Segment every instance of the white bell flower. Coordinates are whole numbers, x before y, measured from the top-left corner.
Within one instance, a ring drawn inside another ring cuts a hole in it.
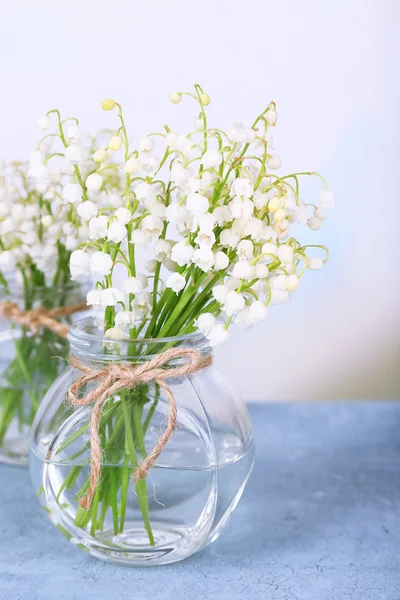
[[[110,274],[113,264],[112,260],[109,254],[99,251],[95,251],[90,258],[90,270],[92,275],[98,277],[102,278]]]
[[[296,290],[300,282],[299,278],[294,273],[286,277],[285,287],[288,292],[292,292]]]
[[[101,306],[101,290],[93,289],[95,290],[91,290],[87,293],[86,300],[87,305],[96,306],[94,307]]]
[[[140,321],[143,317],[147,317],[150,313],[152,309],[152,295],[148,292],[141,292],[135,296],[135,298],[132,303],[132,309]]]
[[[201,216],[198,220],[198,226],[201,234],[202,233],[212,233],[216,225],[216,219],[214,215],[208,212],[207,212]]]
[[[299,224],[304,225],[307,223],[308,217],[308,210],[307,206],[303,205],[300,205],[288,211],[290,221],[294,223],[298,223]]]
[[[289,296],[289,295],[288,291],[284,290],[276,289],[272,289],[271,292],[270,305],[278,305],[283,303],[287,301]]]
[[[225,270],[229,265],[229,257],[222,251],[216,251],[214,255],[215,264],[214,267],[217,270]]]
[[[267,318],[268,310],[266,306],[260,300],[256,300],[250,305],[249,310],[249,317],[253,324],[257,324],[263,322]]]
[[[326,219],[328,216],[325,210],[321,209],[322,208],[318,208],[314,210],[314,217],[315,217],[321,220],[321,221]]]
[[[252,130],[247,122],[243,120],[239,120],[231,123],[228,129],[228,134],[230,139],[235,142],[242,143],[251,143],[255,138],[255,131]]]
[[[265,264],[258,262],[255,266],[254,273],[255,277],[259,279],[264,279],[268,277],[269,272],[268,268]]]
[[[135,188],[135,194],[138,199],[155,200],[156,200],[156,188],[152,185],[146,182],[140,182]]]
[[[233,182],[231,186],[232,194],[236,196],[240,196],[246,198],[250,198],[254,195],[254,190],[252,182],[248,178],[238,177]]]
[[[49,228],[52,223],[53,219],[51,215],[44,215],[41,219],[41,223],[45,228]]]
[[[107,233],[107,238],[108,240],[117,244],[121,242],[126,239],[127,235],[127,230],[125,226],[117,220],[113,219],[108,226]]]
[[[245,308],[240,311],[239,311],[235,317],[234,321],[237,326],[241,329],[245,330],[251,328],[254,324],[251,318],[250,317],[249,308]]]
[[[204,247],[211,248],[215,242],[215,235],[212,231],[210,232],[198,233],[198,234],[195,239],[195,243],[199,245],[202,249]]]
[[[71,253],[70,260],[70,268],[71,278],[76,281],[82,281],[90,275],[91,271],[90,265],[91,259],[89,254],[82,250],[76,250]]]
[[[40,130],[44,131],[48,129],[50,125],[50,118],[46,115],[42,115],[44,116],[39,117],[36,122],[37,126]]]
[[[153,249],[153,250],[156,260],[160,262],[171,255],[171,244],[169,241],[162,239],[158,239],[155,243]]]
[[[91,191],[97,191],[101,188],[103,183],[103,179],[100,174],[95,173],[91,173],[87,178],[85,182],[86,188]]]
[[[253,241],[258,242],[263,234],[264,224],[262,220],[255,217],[250,217],[247,222],[245,226],[244,231],[245,235],[251,237]]]
[[[178,104],[181,100],[182,99],[182,95],[178,92],[175,91],[171,92],[169,96],[169,100],[174,104]]]
[[[101,215],[101,216],[90,219],[89,224],[89,240],[95,240],[102,239],[106,237],[108,228],[108,220],[105,215]]]
[[[92,201],[88,200],[78,204],[77,208],[77,212],[83,221],[88,221],[92,218],[97,216],[98,212],[98,208],[96,204]]]
[[[282,161],[279,155],[275,154],[273,155],[267,159],[267,165],[269,169],[274,170],[278,170],[282,165]]]
[[[141,138],[140,137],[139,144],[140,151],[145,152],[151,152],[154,148],[155,144],[154,140],[150,137],[146,136]]]
[[[233,232],[231,228],[222,231],[220,235],[220,242],[222,246],[230,247],[235,249],[238,245],[240,241],[240,235],[236,233]]]
[[[289,223],[286,219],[281,222],[275,223],[274,224],[274,230],[276,233],[279,239],[286,238],[288,233],[289,227],[290,227]]]
[[[268,211],[274,213],[279,210],[281,206],[282,198],[279,196],[274,196],[268,200]]]
[[[108,154],[106,150],[101,148],[94,152],[93,157],[94,162],[98,163],[102,163],[103,162],[108,158]]]
[[[212,213],[216,221],[219,226],[222,226],[232,221],[232,216],[228,206],[219,206],[221,207],[216,207]]]
[[[150,235],[145,231],[139,229],[132,231],[131,238],[130,243],[131,243],[138,246],[143,248],[147,248],[150,244],[152,240],[151,235]]]
[[[144,174],[148,176],[153,176],[155,172],[159,169],[160,161],[154,156],[150,155],[146,153],[141,153],[138,158],[140,165],[140,167]]]
[[[256,191],[254,195],[253,196],[253,202],[255,206],[256,209],[259,210],[263,209],[268,203],[268,198],[266,194],[261,192],[262,191]]]
[[[157,260],[153,259],[149,259],[145,264],[145,267],[148,272],[148,273],[153,274],[156,272],[157,266]]]
[[[120,287],[123,293],[127,295],[132,294],[137,294],[143,291],[143,284],[141,280],[137,277],[128,277],[123,279],[120,283]]]
[[[271,109],[269,109],[266,114],[265,117],[266,120],[269,125],[273,126],[276,124],[277,118],[277,113],[275,110]]]
[[[172,223],[181,223],[185,222],[189,215],[188,211],[187,211],[186,207],[182,206],[177,203],[173,203],[166,207],[165,216],[168,221]]]
[[[322,226],[322,220],[316,217],[311,217],[307,220],[307,224],[310,229],[315,230],[319,230]]]
[[[64,154],[67,161],[74,165],[75,164],[79,164],[84,158],[84,153],[82,148],[76,144],[72,142],[65,150]]]
[[[142,230],[149,235],[153,237],[159,237],[163,230],[163,220],[159,217],[157,217],[152,215],[148,215],[142,220],[140,225]]]
[[[195,265],[199,267],[202,271],[207,272],[211,270],[214,265],[215,261],[214,254],[209,247],[202,247],[195,250],[193,254],[192,261]]]
[[[225,303],[225,301],[226,297],[229,292],[229,287],[226,286],[228,285],[218,284],[220,285],[216,285],[212,290],[212,293],[216,301],[221,304],[221,305]]]
[[[122,291],[118,288],[114,287],[110,287],[100,291],[101,299],[100,297],[102,307],[115,306],[119,303],[125,302],[125,296]]]
[[[134,157],[130,157],[127,161],[124,166],[124,169],[125,173],[132,174],[136,173],[139,169],[140,167],[140,163],[138,159]]]
[[[120,328],[116,327],[112,327],[105,331],[104,336],[107,339],[118,341],[122,340],[124,337],[123,331]],[[110,344],[106,344],[104,345],[108,348],[113,348],[113,346],[110,342]]]
[[[175,262],[169,257],[164,257],[164,258],[162,262],[163,266],[169,271],[171,272],[175,272],[176,271],[178,266],[176,262]],[[159,285],[161,292],[163,288],[163,284],[160,280]]]
[[[205,335],[208,335],[217,322],[215,316],[210,313],[203,313],[196,319],[195,324],[197,330]]]
[[[121,149],[122,145],[122,140],[120,136],[118,135],[110,137],[109,146],[112,151],[118,151]]]
[[[216,323],[212,328],[209,334],[206,336],[208,340],[211,347],[215,347],[220,346],[224,344],[228,341],[229,337],[229,333],[222,324]]]
[[[45,180],[48,174],[48,171],[45,165],[41,163],[31,164],[28,171],[28,175],[33,178],[40,182]]]
[[[184,242],[177,242],[173,247],[171,253],[171,259],[175,262],[181,267],[185,266],[191,263],[194,253],[194,249],[191,245]]]
[[[251,280],[254,276],[254,266],[249,263],[248,261],[244,260],[239,260],[234,266],[232,273],[232,276],[236,278],[241,279]]]
[[[324,263],[322,259],[323,258],[317,257],[319,256],[316,256],[308,258],[307,264],[307,268],[311,270],[318,270],[322,268]]]
[[[285,209],[281,208],[279,208],[274,214],[274,223],[281,223],[286,218],[287,214]]]
[[[132,217],[131,212],[130,210],[124,207],[120,207],[115,211],[114,215],[117,219],[119,223],[123,225],[127,225],[130,221]]]
[[[175,147],[177,142],[178,136],[175,132],[170,131],[166,136],[166,142],[169,147]]]
[[[208,212],[209,204],[209,200],[204,196],[200,194],[196,193],[191,193],[188,197],[186,203],[186,207],[193,215],[198,216],[203,215]]]
[[[245,306],[245,301],[244,296],[240,293],[234,290],[230,290],[226,295],[224,304],[223,309],[227,316],[230,317],[236,314],[242,310]]]
[[[219,168],[220,165],[223,159],[222,153],[216,150],[207,150],[209,151],[205,152],[201,158],[201,162],[204,166],[214,168]]]
[[[153,216],[162,217],[160,218],[164,219],[166,214],[166,209],[165,205],[161,202],[155,201],[151,201],[145,200],[144,203],[147,211]]]
[[[177,273],[173,273],[166,281],[166,287],[171,289],[176,293],[180,292],[185,286],[186,284],[186,279],[181,274]]]
[[[278,257],[281,262],[285,264],[292,264],[294,255],[292,247],[287,245],[282,245],[278,247],[277,255]]]
[[[239,259],[251,259],[253,256],[254,249],[254,245],[252,241],[247,239],[243,239],[245,240],[241,240],[237,247],[237,254]]]
[[[81,131],[78,125],[74,124],[76,125],[69,125],[67,128],[65,136],[69,141],[78,142],[80,138],[81,134]]]
[[[332,191],[328,190],[324,190],[319,193],[319,206],[322,208],[329,208],[334,206],[334,195]]]
[[[115,318],[115,326],[121,329],[128,328],[134,326],[137,320],[134,312],[132,311],[120,311],[116,313]]]
[[[171,168],[170,177],[171,181],[177,185],[180,186],[184,185],[189,179],[192,175],[190,169],[183,167],[183,165],[175,162]]]
[[[241,218],[248,219],[251,217],[254,211],[254,205],[252,201],[248,199],[239,197],[240,196],[235,196],[231,202],[229,202],[228,206],[232,216],[235,219]]]

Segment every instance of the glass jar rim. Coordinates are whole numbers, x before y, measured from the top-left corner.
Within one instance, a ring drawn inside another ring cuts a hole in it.
[[[121,339],[115,340],[106,338],[101,330],[95,323],[95,318],[93,315],[76,320],[71,326],[67,337],[71,344],[88,341],[89,342],[105,342],[118,346],[118,344],[140,344],[145,343],[149,344],[192,341],[192,343],[197,341],[200,343],[205,341],[208,343],[204,335],[198,331],[186,334],[174,336],[152,337],[140,336],[136,338],[125,337]],[[88,329],[92,329],[98,333],[91,333]]]

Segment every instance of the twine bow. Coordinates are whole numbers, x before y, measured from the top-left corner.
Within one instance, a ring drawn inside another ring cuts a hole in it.
[[[45,327],[62,337],[66,337],[69,330],[69,326],[56,320],[61,317],[66,317],[70,315],[87,309],[87,304],[76,304],[71,306],[67,306],[49,309],[45,308],[40,308],[28,310],[23,310],[16,304],[9,301],[0,303],[0,315],[9,320],[17,322],[22,326],[30,329],[33,333],[37,333],[40,327]]]
[[[86,509],[90,508],[99,480],[101,465],[101,452],[99,436],[99,426],[102,407],[106,400],[118,391],[124,388],[132,389],[139,385],[155,382],[165,391],[168,400],[169,410],[167,425],[151,452],[136,469],[133,475],[135,483],[146,476],[168,442],[177,425],[177,406],[172,390],[165,380],[188,375],[206,367],[211,363],[211,357],[203,358],[196,350],[188,348],[171,348],[136,366],[124,363],[112,363],[100,370],[94,369],[82,363],[72,356],[70,360],[72,365],[83,373],[69,388],[68,395],[70,402],[75,406],[83,406],[94,405],[92,414],[90,434],[91,444],[91,469],[89,487],[87,492],[80,502],[81,506]],[[98,385],[82,398],[77,397],[80,390],[86,383],[99,379]],[[164,368],[170,360],[178,358],[183,358],[187,359],[185,363],[172,367]]]

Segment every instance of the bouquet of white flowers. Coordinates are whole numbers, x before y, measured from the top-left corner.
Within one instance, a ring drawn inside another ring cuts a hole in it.
[[[83,308],[85,296],[79,283],[71,282],[69,267],[71,253],[87,238],[87,228],[81,225],[74,210],[62,197],[62,192],[71,179],[71,171],[68,162],[43,176],[43,161],[51,156],[51,148],[54,137],[45,138],[32,155],[29,163],[15,163],[1,166],[0,179],[0,299],[1,331],[0,406],[0,459],[19,464],[26,463],[28,450],[27,439],[29,428],[44,393],[60,371],[64,363],[54,357],[66,358],[68,354],[68,344],[59,333],[56,320],[50,327],[43,327],[44,320],[64,317]],[[42,127],[50,119],[46,117],[38,122]]]
[[[314,230],[320,229],[334,198],[321,175],[311,172],[277,175],[282,159],[275,153],[272,133],[277,121],[276,105],[272,101],[250,126],[245,120],[232,123],[227,132],[209,125],[206,112],[211,97],[195,84],[193,93],[173,92],[169,99],[176,105],[186,96],[197,103],[194,130],[182,135],[165,126],[164,131],[150,134],[131,144],[121,105],[112,99],[103,100],[102,109],[115,113],[117,122],[104,145],[92,145],[85,154],[74,125],[67,141],[58,112],[56,133],[65,149],[60,153],[73,164],[72,179],[60,191],[61,207],[71,215],[70,223],[86,236],[70,256],[70,275],[75,282],[96,282],[87,295],[87,304],[95,309],[96,317],[86,341],[88,361],[73,359],[74,367],[84,373],[76,382],[77,370],[50,392],[45,403],[62,402],[69,381],[69,397],[83,420],[68,412],[62,428],[47,445],[46,460],[52,467],[43,467],[41,492],[46,496],[46,504],[66,534],[90,550],[108,543],[108,555],[129,548],[128,516],[131,484],[134,488],[149,548],[158,548],[164,535],[154,535],[146,479],[154,463],[168,445],[179,420],[179,408],[166,378],[179,378],[209,367],[211,359],[190,348],[176,349],[174,340],[188,344],[190,334],[202,337],[210,348],[227,342],[231,325],[247,328],[265,321],[270,306],[285,302],[298,287],[307,270],[319,270],[329,256],[325,246],[304,244],[293,235],[300,224]],[[307,203],[300,198],[299,183],[301,176],[317,176],[324,186],[317,202]],[[163,399],[168,408],[167,426],[154,446],[154,416]],[[31,173],[39,179],[48,177],[49,154],[31,167]],[[72,333],[73,350],[82,342],[81,334]],[[104,352],[104,370],[94,366],[99,363],[99,347]],[[59,427],[62,412],[56,423],[46,425],[46,432]],[[176,359],[187,359],[186,365],[174,367]],[[225,438],[226,449],[232,442]]]

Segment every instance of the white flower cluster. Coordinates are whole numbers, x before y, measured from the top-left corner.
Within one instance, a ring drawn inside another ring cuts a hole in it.
[[[76,126],[64,138],[73,141],[65,147],[64,157],[73,165],[72,180],[62,189],[61,198],[75,208],[81,225],[87,232],[87,238],[81,248],[72,252],[70,264],[72,279],[95,278],[96,286],[87,296],[88,304],[102,309],[107,337],[121,339],[128,331],[136,337],[145,327],[146,336],[153,337],[179,335],[199,329],[208,339],[212,347],[228,340],[228,328],[232,322],[245,329],[266,320],[268,306],[285,302],[297,288],[305,271],[319,269],[327,259],[326,247],[302,245],[293,235],[300,224],[314,230],[320,229],[333,202],[333,196],[322,177],[314,172],[285,175],[277,175],[283,163],[274,149],[271,131],[277,122],[276,106],[272,102],[251,126],[243,120],[232,123],[226,132],[208,126],[205,108],[211,99],[198,85],[193,93],[173,92],[169,99],[177,105],[185,95],[198,101],[200,112],[194,123],[194,132],[187,135],[176,132],[165,126],[165,131],[140,138],[134,148],[130,147],[121,106],[112,99],[103,101],[103,110],[116,110],[120,124],[103,147],[92,147],[88,155],[83,152]],[[316,203],[306,203],[299,197],[299,178],[303,175],[316,175],[325,184]],[[137,274],[137,249],[150,254],[145,273]],[[122,264],[127,275],[118,283],[114,272],[117,264]],[[39,180],[43,175],[43,161],[39,170]]]
[[[0,273],[5,281],[16,273],[19,278],[25,277],[32,280],[32,285],[56,284],[67,281],[68,265],[70,252],[81,244],[87,237],[87,229],[77,220],[73,219],[68,206],[63,201],[61,197],[64,175],[59,171],[53,171],[45,182],[39,183],[29,175],[32,167],[25,163],[14,163],[7,166],[3,164],[0,168]],[[38,153],[33,153],[32,162],[38,159]]]

